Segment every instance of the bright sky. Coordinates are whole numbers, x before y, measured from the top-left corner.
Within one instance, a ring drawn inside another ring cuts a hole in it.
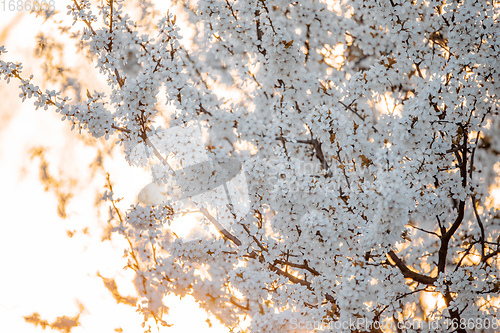
[[[73,328],[70,332],[142,332],[142,318],[135,307],[117,303],[98,275],[115,279],[120,294],[125,297],[138,296],[132,283],[133,272],[122,268],[127,264],[122,253],[128,244],[115,234],[110,241],[101,241],[107,218],[105,211],[98,219],[94,207],[97,189],[103,189],[106,180],[100,171],[91,179],[88,166],[95,158],[96,150],[77,138],[78,133],[69,131],[70,126],[51,111],[35,111],[31,102],[21,103],[17,84],[8,85],[2,80],[0,87],[0,206],[2,213],[0,250],[2,261],[2,273],[0,277],[0,332],[51,332],[52,328],[44,328],[25,322],[24,317],[37,313],[50,324],[65,316],[71,318],[80,314],[78,327]],[[32,54],[36,32],[41,21],[27,14],[21,14],[0,7],[0,45],[7,45],[9,60],[19,56],[19,60]],[[166,319],[173,327],[160,329],[160,332],[228,332],[211,316],[212,329],[206,324],[207,316],[190,297],[180,301],[174,297],[164,300],[170,311]],[[146,171],[129,167],[119,153],[116,158],[105,162],[105,170],[110,173],[115,192],[128,195],[121,207],[127,207],[150,178]],[[53,188],[46,191],[40,179],[41,157],[30,158],[31,149],[42,147],[48,164],[48,174],[61,183],[61,191],[70,186],[70,179],[74,179],[74,195],[66,207],[67,219],[62,219],[58,214],[58,194]],[[26,76],[37,69],[29,62],[24,64]],[[67,3],[57,0],[56,9],[65,12]]]

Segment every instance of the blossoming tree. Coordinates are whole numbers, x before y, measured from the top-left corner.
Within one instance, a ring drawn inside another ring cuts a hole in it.
[[[65,32],[72,33],[95,66],[95,76],[104,76],[109,86],[106,91],[87,91],[80,101],[69,100],[62,92],[40,89],[18,63],[1,60],[0,74],[9,82],[20,82],[21,99],[34,99],[35,108],[53,109],[78,129],[121,145],[125,159],[132,165],[152,169],[152,183],[143,191],[141,200],[124,212],[117,207],[111,181],[104,196],[111,204],[110,219],[115,231],[129,240],[128,267],[136,272],[135,284],[144,301],[138,306],[146,318],[168,326],[162,300],[167,294],[190,295],[232,331],[263,332],[325,331],[332,332],[458,332],[495,330],[499,292],[500,214],[492,203],[492,190],[498,183],[500,145],[499,92],[500,7],[497,1],[481,0],[286,1],[190,0],[171,1],[172,11],[159,15],[149,2],[142,3],[142,16],[133,21],[120,1],[94,4],[87,0],[75,0],[67,6],[75,25]],[[231,192],[222,182],[238,174],[241,181],[234,186],[245,202],[227,202],[215,208],[194,195],[222,188]],[[196,151],[214,161],[183,173],[172,161],[181,140],[184,151]],[[180,217],[193,211],[207,231],[186,239],[172,231]],[[196,141],[193,134],[168,135],[175,128],[200,128]],[[0,47],[2,58],[8,49]]]

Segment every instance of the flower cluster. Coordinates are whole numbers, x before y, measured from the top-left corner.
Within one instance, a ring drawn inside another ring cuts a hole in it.
[[[180,157],[180,150],[233,161],[244,167],[246,184],[237,186],[240,193],[249,192],[249,213],[242,217],[234,213],[236,204],[229,200],[223,212],[199,203],[195,214],[202,215],[206,230],[194,230],[185,240],[173,231],[186,206],[165,203],[154,205],[135,204],[128,210],[116,229],[130,241],[129,266],[137,272],[136,284],[146,300],[140,311],[162,323],[162,297],[169,294],[190,295],[228,327],[255,332],[284,331],[293,318],[311,322],[347,322],[361,318],[371,323],[430,314],[454,320],[494,314],[498,284],[500,244],[500,213],[490,205],[491,188],[497,184],[500,145],[499,24],[500,8],[494,1],[439,1],[435,0],[270,1],[183,0],[153,25],[132,21],[117,1],[98,6],[99,19],[90,0],[81,0],[68,7],[85,47],[95,59],[98,72],[108,83],[109,92],[87,92],[87,99],[74,104],[54,91],[43,91],[21,76],[22,65],[1,60],[0,73],[6,80],[19,79],[22,99],[35,98],[35,107],[52,107],[79,128],[97,137],[115,137],[130,165],[152,168],[154,182],[167,184],[184,171],[193,188],[217,173],[206,164],[196,169]],[[207,124],[204,143],[189,135],[177,140],[165,139],[165,132],[194,121]],[[214,180],[205,190],[206,201],[210,199],[209,189],[231,197],[226,180]],[[444,306],[424,301],[422,293],[441,296]],[[235,223],[222,224],[224,213],[235,217]],[[342,331],[339,325],[325,325],[330,331]],[[249,327],[241,326],[248,317]]]

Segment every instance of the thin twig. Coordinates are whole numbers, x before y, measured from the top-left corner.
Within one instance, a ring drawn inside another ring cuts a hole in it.
[[[435,232],[429,231],[415,226],[410,224],[410,228],[411,227],[415,229],[419,230],[426,233],[434,235],[438,237],[442,237],[440,235]]]

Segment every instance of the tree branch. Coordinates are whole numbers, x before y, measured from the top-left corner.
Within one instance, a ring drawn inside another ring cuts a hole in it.
[[[296,268],[303,269],[304,269],[316,276],[319,276],[320,274],[318,271],[311,267],[310,268],[305,260],[305,263],[303,264],[292,263],[290,262],[278,259],[275,259],[274,261],[274,265],[281,264],[279,265],[284,265]]]
[[[391,250],[387,255],[395,264],[399,269],[405,278],[409,278],[415,281],[423,284],[432,285],[437,279],[437,277],[430,277],[417,272],[411,269],[397,256],[395,252]]]

